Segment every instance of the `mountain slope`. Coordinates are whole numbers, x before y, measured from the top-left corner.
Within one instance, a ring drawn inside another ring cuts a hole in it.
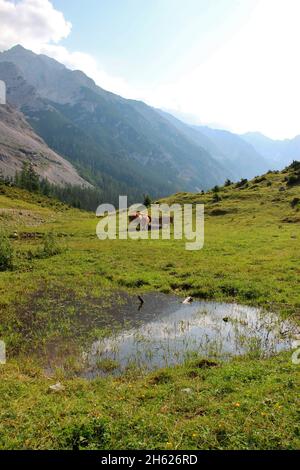
[[[214,129],[204,126],[198,126],[194,128],[206,136],[217,148],[219,152],[216,154],[212,154],[221,162],[226,162],[227,165],[238,178],[252,178],[257,175],[268,171],[269,167],[267,162],[261,154],[250,144],[237,135],[225,130]]]
[[[220,168],[226,168],[227,177],[236,180],[243,178],[251,178],[258,174],[263,173],[269,169],[267,161],[257,152],[253,146],[246,142],[239,136],[228,131],[210,128],[205,126],[193,126],[187,125],[170,114],[161,111],[162,115],[166,117],[180,132],[184,133],[187,138],[203,148],[212,155],[215,160],[219,162]]]
[[[37,55],[19,46],[0,54],[0,77],[5,75],[8,61],[19,69],[19,81],[23,88],[31,88],[26,101],[23,92],[21,101],[17,96],[14,79],[6,74],[8,100],[18,105],[35,129],[52,148],[82,168],[94,183],[101,184],[103,177],[109,176],[137,193],[149,192],[156,197],[180,190],[198,191],[223,182],[228,175],[226,170],[201,146],[191,140],[154,109],[140,102],[125,99],[101,89],[90,79],[81,72],[69,70],[54,60],[42,55]]]
[[[245,141],[249,143],[268,161],[270,168],[275,169],[281,169],[290,164],[294,160],[300,160],[300,136],[297,136],[293,139],[277,140],[273,140],[267,137],[260,133],[248,133],[241,136]]]
[[[14,177],[16,171],[20,171],[23,162],[31,162],[35,170],[41,177],[46,178],[52,183],[63,185],[67,184],[85,186],[90,184],[80,177],[74,167],[67,161],[51,150],[41,138],[37,136],[33,130],[28,124],[21,113],[17,111],[9,105],[0,105],[0,170],[6,176]]]

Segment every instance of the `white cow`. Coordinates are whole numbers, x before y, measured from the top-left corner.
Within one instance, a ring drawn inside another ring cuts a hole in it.
[[[150,219],[148,215],[140,213],[139,212],[138,218],[140,226],[140,230],[143,231],[149,230],[148,229],[148,227],[150,223]]]

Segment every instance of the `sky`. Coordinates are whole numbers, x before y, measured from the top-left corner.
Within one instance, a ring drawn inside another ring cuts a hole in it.
[[[80,0],[0,0],[0,50],[8,49],[16,44],[20,44],[38,53],[44,53],[55,58],[70,68],[82,70],[96,81],[99,86],[128,98],[140,99],[153,106],[171,111],[190,122],[206,124],[227,129],[239,133],[258,131],[276,139],[291,138],[300,133],[300,63],[299,56],[300,34],[300,0]]]

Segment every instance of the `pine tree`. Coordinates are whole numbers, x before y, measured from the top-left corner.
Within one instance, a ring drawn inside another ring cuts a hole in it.
[[[144,201],[143,205],[146,207],[150,207],[152,202],[150,196],[148,195],[144,195]]]

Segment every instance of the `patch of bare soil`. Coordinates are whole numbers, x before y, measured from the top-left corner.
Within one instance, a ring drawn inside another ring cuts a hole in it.
[[[0,208],[0,219],[9,224],[17,224],[29,226],[39,226],[47,221],[41,215],[34,211],[27,210],[21,209],[12,209]]]

